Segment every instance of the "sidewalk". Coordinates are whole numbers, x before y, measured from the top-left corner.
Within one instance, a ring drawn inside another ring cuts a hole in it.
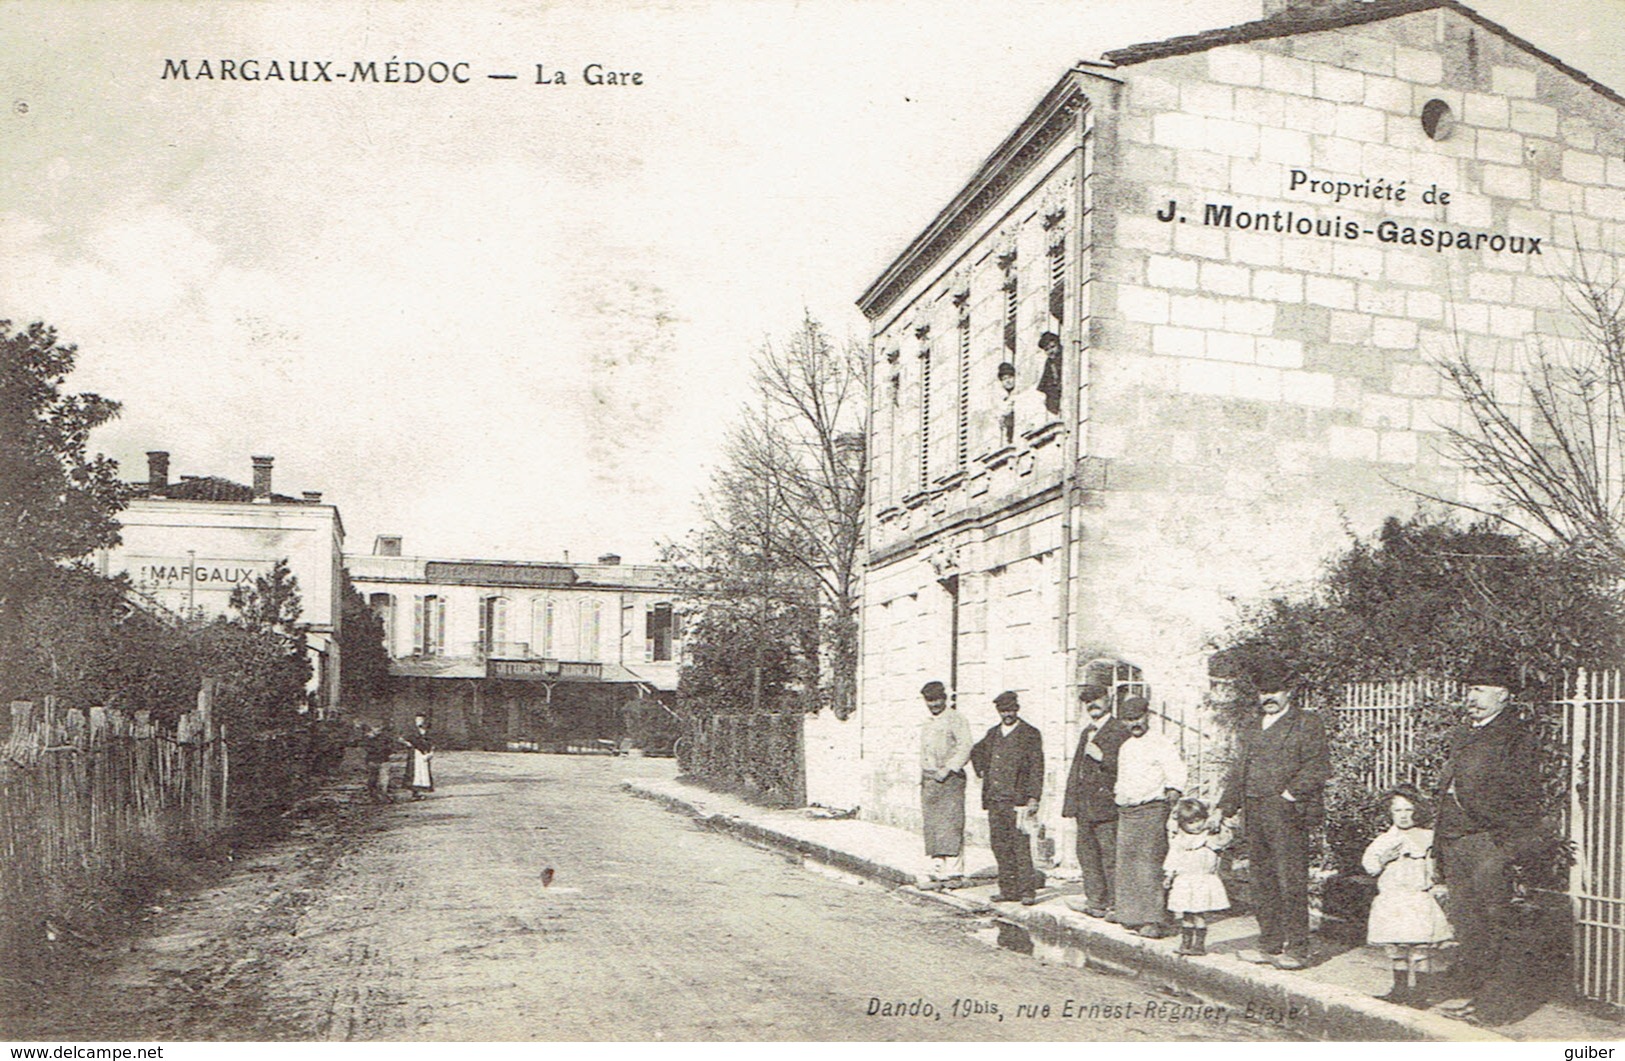
[[[1022,927],[1069,963],[1098,965],[1246,1008],[1268,1020],[1282,1020],[1305,1037],[1330,1040],[1615,1041],[1625,1036],[1625,1024],[1550,1002],[1519,1023],[1491,1030],[1375,999],[1392,984],[1387,962],[1377,949],[1319,940],[1314,966],[1296,973],[1240,962],[1233,955],[1257,936],[1256,920],[1249,916],[1232,916],[1211,925],[1208,956],[1191,958],[1176,956],[1177,937],[1150,941],[1119,927],[1068,909],[1061,900],[1082,890],[1076,883],[1052,880],[1047,901],[1034,906],[991,904],[993,856],[986,847],[967,847],[966,863],[973,876],[988,878],[986,885],[943,892],[919,888],[929,867],[918,836],[905,830],[862,820],[821,817],[814,810],[769,810],[668,776],[624,780],[624,789],[749,840],[793,851],[836,868],[909,889],[913,893],[964,909],[987,911]]]

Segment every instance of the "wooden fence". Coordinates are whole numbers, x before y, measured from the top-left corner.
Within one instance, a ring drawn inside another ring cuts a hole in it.
[[[1566,893],[1573,919],[1573,977],[1575,990],[1582,996],[1625,1008],[1625,671],[1579,672],[1565,677],[1555,695],[1543,703],[1535,729],[1545,763],[1559,771],[1569,798],[1562,810],[1561,833],[1573,846],[1575,856]],[[1399,781],[1420,780],[1413,757],[1418,706],[1425,702],[1446,702],[1461,695],[1458,685],[1412,681],[1352,683],[1337,710],[1339,727],[1350,726],[1375,753],[1364,780],[1376,792]]]
[[[211,718],[211,685],[203,686],[196,707],[168,727],[153,723],[144,711],[131,715],[102,708],[63,710],[54,704],[11,703],[9,732],[0,746],[0,915],[14,928],[37,924],[48,912],[61,910],[73,899],[126,876],[145,856],[167,844],[202,836],[224,823],[230,768],[224,737]]]
[[[676,751],[681,771],[710,783],[741,792],[752,799],[780,806],[804,806],[807,798],[803,738],[803,713],[763,713],[759,714],[710,714],[685,716]]]

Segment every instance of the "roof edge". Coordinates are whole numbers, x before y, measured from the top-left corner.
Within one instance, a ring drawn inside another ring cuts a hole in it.
[[[1083,79],[1109,79],[1099,63],[1080,63],[1067,71],[1005,140],[988,156],[950,201],[861,294],[855,302],[868,320],[875,320],[894,302],[897,296],[923,272],[922,255],[945,237],[951,236],[964,218],[979,216],[994,192],[1000,192],[1024,170],[1023,157],[1029,162],[1061,136],[1075,112],[1087,98],[1083,88]]]
[[[1376,22],[1432,10],[1448,9],[1554,68],[1615,103],[1625,105],[1625,97],[1457,0],[1369,0],[1356,6],[1346,6],[1330,12],[1283,14],[1201,33],[1141,44],[1106,52],[1102,58],[1120,68],[1154,60],[1192,54],[1224,46],[1332,30]]]

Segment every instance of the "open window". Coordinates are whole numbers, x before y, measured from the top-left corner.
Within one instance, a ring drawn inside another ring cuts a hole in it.
[[[389,593],[380,592],[371,594],[368,600],[370,609],[379,620],[383,629],[383,642],[389,655],[395,655],[395,596]]]

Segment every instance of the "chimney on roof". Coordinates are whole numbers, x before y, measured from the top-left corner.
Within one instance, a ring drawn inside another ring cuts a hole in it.
[[[170,455],[168,451],[147,451],[149,473],[148,486],[150,495],[159,496],[166,489],[169,483],[169,471]]]
[[[270,456],[254,456],[251,458],[253,469],[253,500],[258,501],[269,501],[272,493],[272,467],[274,458]]]
[[[374,554],[380,556],[401,556],[402,537],[393,535],[378,535],[375,540]]]
[[[621,555],[613,553],[604,553],[598,559],[598,563],[604,565],[618,565],[621,561]]]
[[[1330,14],[1342,8],[1359,6],[1371,0],[1312,0],[1263,0],[1262,12],[1264,19],[1284,15],[1310,16],[1322,14]]]
[[[318,491],[302,491],[302,497],[305,502],[314,504],[322,502],[322,492]]]

